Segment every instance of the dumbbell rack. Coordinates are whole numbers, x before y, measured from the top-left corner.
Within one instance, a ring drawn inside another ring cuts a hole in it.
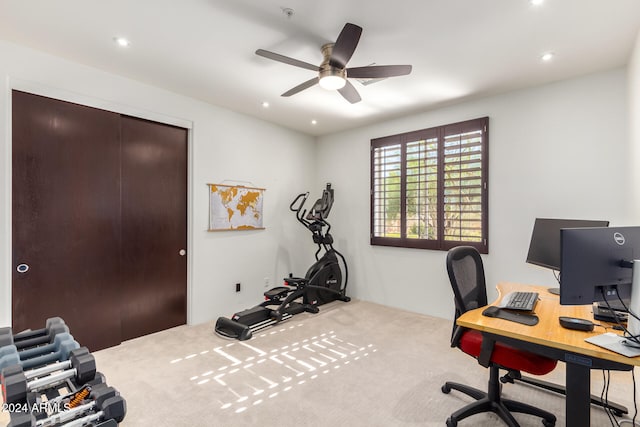
[[[116,427],[126,416],[126,402],[117,390],[107,385],[105,376],[96,370],[95,358],[86,347],[81,347],[70,334],[68,328],[60,317],[46,320],[45,328],[34,331],[27,331],[14,335],[10,328],[0,328],[0,380],[3,402],[2,411],[9,413],[10,421],[7,427],[79,427],[83,426],[102,427]]]

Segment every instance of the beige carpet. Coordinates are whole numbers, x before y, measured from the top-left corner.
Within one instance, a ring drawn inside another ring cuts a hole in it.
[[[302,314],[243,343],[223,339],[213,334],[213,323],[180,327],[130,341],[97,353],[98,366],[106,375],[109,383],[119,389],[128,402],[128,414],[123,426],[441,426],[450,413],[471,400],[457,391],[445,396],[439,389],[445,380],[456,380],[485,388],[488,372],[460,351],[449,347],[450,321],[402,311],[361,301],[346,303],[336,302],[322,308],[318,315]],[[523,385],[505,385],[505,396],[524,400],[552,411],[558,418],[558,426],[564,426],[564,399],[559,396]],[[631,373],[614,373],[609,397],[623,404],[633,405]],[[480,414],[460,424],[471,426],[488,426],[501,425],[493,414]],[[610,425],[602,409],[592,407],[592,426]],[[540,419],[525,415],[515,415],[523,426],[541,426]],[[593,371],[592,392],[600,393],[602,377],[599,371]],[[563,382],[565,368],[561,366],[547,377],[556,382]]]
[[[448,347],[452,322],[360,301],[346,303],[336,302],[322,307],[319,315],[301,314],[244,342],[226,340],[213,334],[213,322],[195,326],[183,326],[133,340],[96,353],[98,367],[106,376],[109,384],[117,388],[127,400],[128,414],[122,426],[334,426],[443,426],[449,414],[469,402],[470,398],[455,391],[445,396],[439,389],[445,380],[455,380],[485,389],[489,372],[460,351]],[[564,399],[560,396],[523,385],[505,385],[503,393],[507,397],[524,400],[553,412],[558,418],[557,426],[565,426]],[[632,408],[633,393],[631,373],[614,373],[609,398]],[[460,422],[461,426],[503,426],[494,414],[481,414]],[[610,424],[604,412],[592,406],[592,426],[606,426]],[[533,416],[515,414],[522,426],[542,426],[541,421]],[[592,373],[592,392],[599,394],[602,382],[600,370]],[[559,366],[547,379],[563,383],[565,366]]]

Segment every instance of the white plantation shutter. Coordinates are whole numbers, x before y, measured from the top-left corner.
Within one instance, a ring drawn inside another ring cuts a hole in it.
[[[483,238],[482,228],[483,206],[483,173],[482,152],[483,146],[482,141],[483,129],[472,129],[445,135],[444,140],[444,175],[443,179],[444,187],[444,240],[460,242],[474,242],[481,243]]]
[[[437,193],[438,189],[438,142],[437,137],[429,139],[407,142],[406,147],[406,208],[405,212],[406,222],[406,238],[411,239],[438,239],[437,221],[438,217]]]
[[[402,163],[401,148],[400,144],[392,145],[381,147],[373,152],[373,186],[374,190],[373,213],[374,234],[379,237],[399,237],[401,233],[399,217],[399,210],[401,203],[401,193],[400,180]],[[394,206],[398,206],[398,213],[395,212]]]

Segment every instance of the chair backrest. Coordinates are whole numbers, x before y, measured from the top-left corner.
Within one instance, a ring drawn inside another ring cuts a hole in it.
[[[486,285],[483,264],[480,254],[474,247],[466,246],[459,246],[449,250],[446,260],[447,270],[454,295],[455,307],[455,320],[466,311],[487,305]],[[461,333],[460,328],[457,328],[454,320],[454,329],[452,333],[452,338],[451,345],[456,346]]]

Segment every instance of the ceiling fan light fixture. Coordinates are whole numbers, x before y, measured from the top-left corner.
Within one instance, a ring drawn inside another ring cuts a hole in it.
[[[346,84],[346,81],[344,77],[337,75],[328,75],[320,78],[319,85],[323,88],[327,90],[335,90],[343,88]]]
[[[343,88],[346,84],[346,70],[338,68],[322,63],[319,74],[319,85],[323,88],[327,90],[335,90]]]

